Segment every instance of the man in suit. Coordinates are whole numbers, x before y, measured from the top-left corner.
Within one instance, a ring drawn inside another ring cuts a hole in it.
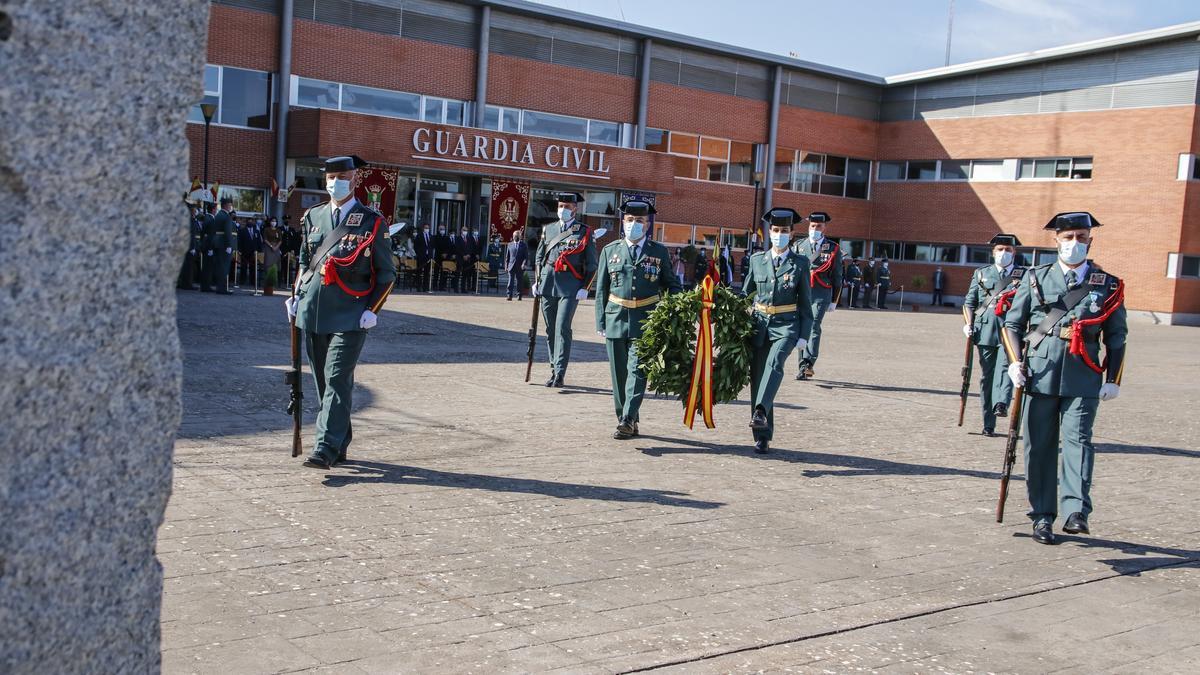
[[[455,253],[451,238],[447,233],[447,227],[443,224],[439,224],[437,234],[434,239],[434,269],[435,275],[434,284],[439,292],[447,290],[448,274],[443,268],[443,263],[447,261],[453,261]]]
[[[579,300],[586,298],[597,267],[597,252],[591,229],[576,217],[584,198],[577,193],[560,193],[557,198],[558,220],[544,228],[535,257],[537,291],[541,297],[541,310],[546,332],[551,374],[546,383],[546,387],[562,387],[569,362],[572,342],[572,321]]]
[[[753,355],[751,367],[752,419],[751,424],[757,453],[768,453],[774,427],[773,402],[783,378],[786,363],[793,349],[804,347],[813,321],[810,285],[810,268],[806,257],[791,253],[789,244],[793,225],[803,218],[791,208],[776,208],[764,214],[764,222],[768,225],[771,250],[752,256],[750,272],[743,285],[743,292],[754,299],[753,317],[756,328],[751,340]]]
[[[1015,264],[1015,247],[1021,245],[1016,235],[998,234],[991,239],[993,263],[979,268],[973,273],[969,289],[961,306],[964,320],[963,332],[977,346],[980,371],[980,398],[983,414],[983,436],[993,436],[997,418],[1007,416],[1013,389],[1010,379],[1006,375],[1008,360],[1001,346],[1001,329],[1005,312],[1026,270]]]
[[[522,229],[518,229],[512,233],[512,241],[506,247],[504,262],[504,269],[508,276],[508,280],[506,292],[506,300],[511,301],[515,292],[519,302],[523,297],[522,286],[522,280],[528,256],[528,246],[523,239]]]
[[[1092,434],[1100,402],[1118,398],[1125,357],[1127,329],[1123,282],[1087,259],[1093,241],[1092,230],[1100,225],[1089,212],[1058,213],[1044,228],[1054,231],[1059,260],[1026,271],[1004,319],[1003,343],[1011,363],[1007,372],[1016,386],[1025,386],[1024,462],[1034,541],[1043,544],[1054,544],[1053,524],[1058,514],[1069,514],[1061,529],[1068,534],[1090,534],[1088,518],[1093,509],[1090,493],[1095,456]],[[1100,359],[1101,343],[1104,348],[1104,360]]]
[[[938,266],[932,277],[932,306],[941,306],[943,303],[943,294],[946,289],[947,280],[946,275],[940,266]]]
[[[477,229],[469,232],[465,227],[463,231],[463,236],[465,243],[465,248],[467,253],[466,258],[465,282],[466,292],[474,292],[478,287],[478,273],[477,264],[481,258],[481,246],[480,231]]]
[[[623,238],[608,244],[601,253],[596,278],[596,323],[598,333],[605,338],[615,409],[618,423],[612,438],[622,440],[638,436],[639,413],[646,385],[645,373],[640,369],[636,350],[636,340],[642,335],[642,323],[666,293],[680,292],[682,286],[671,269],[670,254],[665,246],[648,238],[648,218],[655,213],[654,205],[640,200],[630,200],[623,205]]]
[[[286,300],[287,313],[304,333],[308,357],[322,405],[316,421],[316,444],[303,466],[325,470],[346,459],[347,449],[353,437],[351,417],[354,371],[368,331],[377,324],[380,309],[389,296],[396,276],[388,231],[383,216],[358,202],[353,193],[355,171],[366,164],[356,156],[330,158],[325,164],[326,188],[332,200],[309,209],[302,219],[306,240],[300,255],[301,274],[297,282],[294,295]]]
[[[425,222],[420,230],[414,237],[412,242],[417,266],[417,289],[432,292],[430,269],[430,265],[434,258],[434,239],[429,224]]]
[[[216,203],[207,201],[202,203],[202,223],[201,228],[202,232],[201,241],[200,264],[201,270],[200,279],[202,292],[214,292],[216,283],[214,247],[216,242],[216,223],[215,219]]]

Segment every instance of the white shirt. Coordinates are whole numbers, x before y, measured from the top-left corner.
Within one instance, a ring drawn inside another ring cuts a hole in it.
[[[1065,278],[1066,273],[1073,270],[1076,274],[1076,284],[1083,283],[1086,277],[1087,272],[1089,268],[1089,263],[1085,260],[1078,268],[1072,268],[1063,263],[1061,259],[1059,259],[1058,264]]]
[[[635,242],[630,241],[626,238],[625,240],[632,258],[635,260],[639,257],[641,251],[645,243],[645,237]]]
[[[340,214],[340,219],[344,220],[357,202],[356,197],[352,196],[348,201],[341,205],[337,205],[335,201],[330,200],[331,218],[336,213]],[[340,226],[341,221],[334,223],[334,227]]]
[[[996,265],[997,269],[1005,276],[1010,276],[1015,265],[1014,263],[1002,268]]]
[[[777,252],[775,248],[772,246],[771,253],[772,264],[775,265],[776,258],[785,259],[789,253],[789,249],[785,248],[782,252]]]

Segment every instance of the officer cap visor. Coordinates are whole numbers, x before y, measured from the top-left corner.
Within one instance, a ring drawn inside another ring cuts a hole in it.
[[[1089,212],[1063,212],[1055,215],[1047,224],[1043,229],[1057,231],[1083,229],[1090,229],[1101,226],[1101,223],[1094,218]]]
[[[356,155],[328,158],[324,166],[325,173],[333,173],[346,172],[358,169],[367,166],[366,162]]]
[[[997,234],[988,242],[993,245],[1020,246],[1022,245],[1016,236],[1011,234]]]
[[[648,216],[656,213],[655,207],[650,203],[643,200],[631,200],[622,205],[621,210],[623,214],[634,216]]]

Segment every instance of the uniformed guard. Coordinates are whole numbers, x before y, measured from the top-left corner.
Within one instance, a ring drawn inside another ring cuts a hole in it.
[[[229,278],[234,249],[237,247],[237,237],[233,217],[231,213],[234,209],[231,197],[220,197],[220,203],[214,221],[214,228],[211,243],[211,260],[213,264],[210,280],[218,294],[233,294],[229,289]]]
[[[877,294],[877,309],[887,309],[887,298],[890,290],[891,278],[891,272],[888,259],[886,257],[881,260],[880,267],[877,274],[878,289]]]
[[[312,453],[304,462],[304,466],[326,469],[345,459],[352,438],[351,411],[354,370],[369,329],[377,325],[377,314],[390,293],[396,274],[384,217],[355,200],[353,189],[356,169],[366,165],[359,157],[334,157],[325,162],[326,188],[332,200],[309,209],[302,218],[304,240],[299,259],[301,272],[294,297],[288,299],[286,307],[306,336],[306,348],[321,404],[316,424],[316,443]]]
[[[1092,510],[1090,491],[1094,463],[1093,426],[1100,402],[1118,397],[1125,356],[1127,329],[1123,282],[1086,258],[1093,239],[1092,230],[1101,225],[1087,212],[1058,213],[1045,227],[1056,232],[1058,261],[1032,268],[1024,276],[1004,320],[1004,345],[1011,360],[1008,373],[1015,384],[1025,386],[1024,457],[1027,488],[1035,542],[1053,544],[1053,523],[1059,513],[1068,514],[1062,531],[1072,534],[1089,534],[1088,517]],[[1062,455],[1061,480],[1058,476],[1060,446]],[[1104,360],[1099,359],[1101,342],[1106,350]]]
[[[576,193],[567,192],[557,195],[557,212],[559,220],[545,227],[536,252],[538,292],[541,297],[541,310],[546,332],[551,374],[546,383],[546,387],[562,387],[570,358],[572,338],[572,320],[579,301],[587,297],[589,287],[597,268],[597,251],[590,228],[579,220],[577,211],[584,198]]]
[[[1006,375],[1009,362],[1002,345],[1001,332],[1005,313],[1026,270],[1015,264],[1015,247],[1022,244],[1013,234],[998,234],[991,239],[993,263],[979,268],[973,273],[968,291],[964,298],[962,309],[964,321],[963,332],[977,346],[980,375],[980,399],[982,407],[984,436],[993,436],[997,418],[1007,416],[1013,389],[1011,381]]]
[[[666,293],[680,292],[681,284],[671,268],[670,253],[665,246],[648,238],[648,217],[656,212],[654,206],[645,201],[631,200],[622,206],[624,238],[610,243],[602,250],[596,277],[596,329],[605,339],[609,362],[613,396],[618,424],[612,438],[622,440],[638,436],[639,413],[646,385],[646,376],[640,368],[634,343],[642,334],[642,323]]]
[[[749,273],[744,282],[744,293],[753,297],[756,330],[752,339],[753,359],[751,367],[752,417],[750,425],[755,439],[755,452],[767,453],[774,427],[773,402],[783,378],[787,359],[794,348],[804,348],[814,320],[812,296],[810,286],[811,270],[807,257],[790,253],[789,245],[793,224],[802,220],[801,215],[789,208],[775,208],[765,213],[763,219],[769,230],[771,250],[753,255]]]
[[[842,290],[842,275],[843,269],[842,252],[838,243],[830,241],[824,234],[831,217],[826,212],[813,212],[808,217],[808,237],[793,246],[793,251],[806,258],[809,264],[813,319],[811,333],[804,336],[808,342],[799,350],[799,371],[795,379],[804,380],[812,377],[819,354],[822,332],[822,322],[826,313],[836,310]]]

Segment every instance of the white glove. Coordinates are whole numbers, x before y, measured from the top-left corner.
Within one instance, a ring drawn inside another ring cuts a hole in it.
[[[231,254],[233,249],[228,247],[225,249],[227,254]]]
[[[1107,401],[1116,399],[1119,395],[1120,389],[1119,385],[1112,383],[1105,383],[1100,390],[1099,395],[1099,399],[1102,401]]]
[[[971,337],[973,332],[973,326],[969,324],[963,324],[963,332],[966,337]]]
[[[1010,364],[1008,368],[1008,376],[1015,386],[1022,387],[1025,385],[1026,379],[1023,362],[1016,362]]]
[[[807,340],[803,338],[798,338],[795,347],[796,350],[803,350],[807,344]]]
[[[602,337],[606,337],[606,332],[602,330],[598,331],[597,330],[597,334]]]
[[[188,253],[193,256],[197,253],[196,252],[194,249],[190,249]]]
[[[837,304],[832,302],[827,306],[826,313],[830,313],[836,310],[837,308]]]
[[[298,299],[294,296],[290,296],[285,299],[285,306],[289,319],[293,319],[296,317],[298,304]]]
[[[588,290],[586,288],[579,290],[576,296],[576,300],[585,300],[588,296]]]
[[[376,326],[378,318],[376,314],[369,310],[364,310],[364,311],[360,318],[360,328],[365,329],[370,329]]]
[[[213,255],[213,251],[212,250],[208,250],[206,255],[209,257],[210,257]]]

